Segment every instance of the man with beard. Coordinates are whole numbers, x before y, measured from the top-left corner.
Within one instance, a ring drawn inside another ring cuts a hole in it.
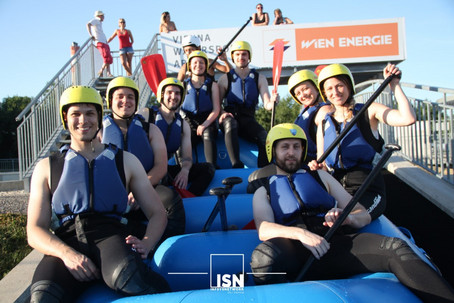
[[[243,168],[244,164],[240,161],[238,135],[251,142],[255,143],[258,148],[258,156],[257,163],[258,167],[263,167],[269,163],[266,159],[265,148],[266,130],[255,120],[255,111],[261,97],[265,110],[272,110],[273,104],[278,102],[279,96],[276,92],[270,97],[267,80],[265,76],[260,74],[254,69],[248,68],[252,57],[252,50],[250,44],[245,41],[235,41],[231,47],[231,58],[235,65],[235,68],[220,78],[218,82],[221,101],[226,97],[226,101],[219,117],[219,124],[225,136],[225,144],[231,160],[233,168]]]
[[[357,204],[334,235],[329,244],[323,237],[329,227],[333,225],[352,198],[335,179],[325,171],[319,170],[300,169],[307,152],[307,140],[304,132],[297,124],[279,124],[271,129],[266,139],[266,150],[269,161],[277,165],[277,174],[269,178],[269,182],[255,192],[253,199],[253,208],[254,218],[260,240],[264,241],[256,247],[251,257],[251,266],[256,284],[283,283],[294,280],[310,255],[314,256],[316,260],[307,272],[305,279],[313,280],[340,279],[363,273],[384,272],[393,272],[399,281],[425,302],[451,302],[454,298],[454,292],[450,285],[429,265],[417,256],[404,240],[371,233],[357,233],[356,231],[371,222],[371,216],[361,204]]]
[[[185,91],[182,82],[175,78],[166,78],[159,83],[157,94],[157,99],[160,104],[160,107],[143,108],[137,113],[144,117],[146,121],[153,123],[160,129],[164,137],[167,149],[168,159],[172,158],[176,152],[177,165],[168,165],[168,180],[163,182],[181,189],[187,189],[196,196],[202,195],[210,183],[214,175],[215,169],[211,163],[193,163],[192,158],[191,131],[188,123],[180,116],[178,112],[185,96]]]

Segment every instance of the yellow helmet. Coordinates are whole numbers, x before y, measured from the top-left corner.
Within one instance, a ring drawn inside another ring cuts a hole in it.
[[[307,138],[305,133],[301,127],[296,124],[290,123],[282,123],[284,124],[279,124],[273,127],[268,133],[266,140],[266,152],[269,163],[273,160],[273,149],[274,145],[278,140],[285,139],[301,139],[304,149],[301,161],[303,161],[306,159],[307,151]]]
[[[249,52],[249,60],[253,59],[252,58],[252,49],[249,43],[245,41],[237,41],[233,42],[230,48],[230,54],[233,61],[233,52],[241,50],[245,50]]]
[[[115,90],[119,88],[124,87],[129,88],[133,90],[135,95],[136,106],[135,110],[137,110],[138,103],[139,99],[139,91],[138,87],[135,82],[131,79],[127,77],[117,77],[110,81],[106,90],[106,98],[107,108],[111,108],[112,97]]]
[[[158,93],[157,99],[160,104],[163,98],[163,95],[165,87],[169,85],[175,85],[181,88],[181,96],[180,105],[183,103],[185,95],[185,89],[183,83],[179,80],[176,78],[170,77],[161,81],[158,87],[157,93]]]
[[[61,119],[64,129],[68,129],[64,117],[63,112],[66,112],[69,106],[75,104],[94,104],[98,112],[98,126],[100,129],[102,125],[103,111],[103,105],[102,98],[97,90],[91,87],[85,86],[71,86],[64,91],[60,98],[60,115]]]
[[[342,64],[332,64],[325,67],[321,70],[318,78],[319,84],[319,90],[321,93],[322,97],[326,103],[327,99],[326,96],[324,92],[323,85],[324,81],[328,79],[329,78],[336,76],[343,75],[347,76],[350,82],[351,87],[350,88],[352,97],[355,93],[355,89],[354,87],[355,85],[354,80],[350,70],[344,65]]]
[[[187,62],[187,70],[190,71],[191,71],[190,66],[190,62],[192,58],[196,57],[200,57],[204,59],[205,60],[206,68],[206,72],[208,72],[209,62],[207,55],[202,51],[193,51],[189,56]]]
[[[288,84],[288,88],[289,92],[293,98],[297,103],[302,104],[295,95],[294,90],[298,85],[305,81],[310,81],[312,82],[316,89],[318,89],[318,82],[317,77],[315,73],[309,70],[305,69],[306,70],[301,70],[293,74],[289,79]]]

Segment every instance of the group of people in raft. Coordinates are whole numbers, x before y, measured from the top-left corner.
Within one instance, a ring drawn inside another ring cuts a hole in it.
[[[406,243],[400,239],[356,231],[382,214],[385,208],[384,184],[381,176],[376,179],[329,243],[323,238],[323,234],[336,220],[371,169],[373,156],[382,149],[383,142],[377,130],[379,121],[396,127],[415,123],[415,114],[399,83],[401,72],[394,64],[388,64],[383,71],[383,77],[398,75],[389,84],[398,106],[396,110],[374,102],[365,114],[323,163],[315,161],[362,107],[354,101],[355,89],[354,80],[349,69],[340,63],[325,66],[318,76],[311,70],[300,70],[290,77],[288,87],[290,94],[303,108],[295,122],[276,125],[268,133],[255,119],[255,111],[260,96],[266,109],[270,110],[279,100],[277,93],[269,94],[266,78],[249,66],[252,56],[251,45],[244,40],[232,43],[230,54],[234,67],[220,64],[226,73],[215,82],[207,55],[200,50],[193,36],[184,47],[190,47],[182,81],[176,78],[165,78],[156,90],[159,106],[138,109],[139,91],[132,78],[116,77],[109,83],[106,93],[106,104],[111,113],[104,116],[102,97],[94,88],[75,85],[65,90],[60,99],[61,124],[70,132],[71,142],[58,153],[38,161],[32,178],[27,227],[29,245],[45,254],[35,271],[31,287],[31,302],[73,302],[83,290],[101,279],[110,288],[125,295],[141,295],[172,291],[165,279],[145,265],[142,259],[149,258],[165,238],[184,233],[185,213],[178,189],[186,189],[196,195],[201,195],[212,180],[216,167],[216,146],[217,124],[223,132],[232,167],[244,167],[239,157],[239,136],[258,145],[258,169],[250,178],[255,223],[261,243],[252,253],[251,266],[256,284],[281,283],[293,280],[307,258],[312,254],[316,259],[305,279],[329,279],[347,277],[355,274],[382,271],[390,271],[418,297],[427,302],[453,302],[454,291],[438,272],[418,257]],[[195,162],[192,158],[192,144],[199,137],[203,142],[207,162]],[[175,165],[168,165],[168,158],[176,154],[178,160]],[[269,272],[285,272],[285,275],[273,275]],[[221,107],[220,99],[227,100]]]

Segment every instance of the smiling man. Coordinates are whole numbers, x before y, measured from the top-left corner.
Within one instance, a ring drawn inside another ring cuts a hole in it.
[[[177,165],[168,165],[168,174],[169,176],[167,184],[182,189],[187,189],[196,196],[202,195],[210,183],[214,175],[215,169],[211,163],[205,162],[193,163],[192,156],[191,130],[189,125],[178,112],[185,96],[185,91],[183,83],[176,78],[169,77],[161,81],[158,87],[157,94],[157,99],[160,104],[159,107],[144,108],[137,112],[143,116],[145,120],[155,124],[161,131],[164,137],[169,159],[177,153]]]
[[[110,145],[105,147],[96,137],[101,125],[103,106],[101,96],[93,88],[82,86],[74,86],[65,90],[60,100],[60,114],[63,125],[70,133],[71,143],[63,148],[60,154],[40,160],[33,173],[28,210],[27,233],[29,245],[45,255],[36,269],[30,290],[32,302],[73,302],[82,291],[96,282],[103,281],[109,287],[124,295],[150,294],[169,290],[167,283],[160,275],[150,270],[142,261],[155,246],[163,233],[167,221],[164,209],[159,201],[151,198],[157,195],[147,179],[144,169],[135,156]],[[130,235],[122,219],[127,206],[129,190],[133,193],[149,221],[144,236],[140,238]]]
[[[148,178],[152,186],[154,186],[159,197],[152,197],[155,199],[160,199],[166,209],[168,224],[165,232],[161,240],[165,240],[167,237],[182,234],[185,227],[185,214],[182,199],[175,190],[161,184],[161,180],[167,175],[167,151],[162,133],[156,125],[146,122],[144,118],[140,115],[136,114],[138,104],[139,90],[135,82],[131,79],[127,77],[117,77],[110,82],[106,91],[107,105],[112,110],[111,114],[104,117],[103,122],[103,128],[102,143],[109,144],[113,144],[122,149],[132,153],[139,159],[147,173]],[[129,203],[132,209],[126,216],[132,233],[139,236],[143,235],[146,225],[141,223],[146,221],[146,217],[138,207],[133,195],[129,194]]]
[[[219,94],[221,100],[226,99],[226,103],[221,112],[219,118],[219,124],[225,135],[225,142],[232,164],[233,168],[243,168],[244,164],[240,161],[238,135],[258,146],[258,156],[257,163],[258,167],[262,167],[268,164],[265,152],[265,143],[267,132],[255,119],[255,110],[258,105],[260,96],[263,102],[263,107],[267,110],[272,110],[274,103],[278,102],[279,96],[275,92],[271,97],[268,88],[268,84],[265,76],[248,67],[252,57],[252,50],[250,44],[245,41],[237,41],[232,44],[230,50],[232,60],[236,67],[228,73],[222,76],[219,80]]]
[[[328,243],[323,236],[340,216],[352,198],[334,178],[323,170],[311,171],[307,168],[301,168],[307,153],[307,138],[303,130],[296,124],[285,123],[274,126],[267,135],[266,150],[269,161],[276,164],[277,174],[270,177],[267,183],[256,191],[253,198],[253,214],[259,237],[263,242],[256,247],[251,256],[251,266],[255,285],[293,282],[311,254],[316,260],[304,276],[308,280],[320,280],[341,279],[362,273],[366,274],[376,272],[393,272],[400,282],[425,302],[451,302],[454,298],[454,291],[443,277],[415,253],[404,240],[366,232],[357,233],[357,230],[370,223],[372,217],[360,203],[356,205]]]

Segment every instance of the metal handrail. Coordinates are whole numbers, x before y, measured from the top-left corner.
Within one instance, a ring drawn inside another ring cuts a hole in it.
[[[392,142],[402,145],[401,156],[418,165],[442,179],[454,185],[453,166],[454,140],[453,136],[454,114],[454,106],[447,105],[447,94],[454,94],[454,89],[444,88],[406,83],[401,83],[418,116],[417,121],[414,125],[405,127],[390,127],[379,123],[379,130],[386,142]],[[30,176],[34,166],[37,161],[48,154],[58,140],[62,130],[58,109],[58,100],[64,89],[71,85],[92,85],[96,79],[96,73],[102,64],[102,59],[89,38],[23,111],[17,116],[16,120],[23,120],[17,130],[18,142],[19,174],[22,179]],[[138,104],[139,109],[148,105],[153,94],[145,79],[140,62],[140,57],[161,52],[160,35],[155,33],[145,51],[136,51],[134,59],[135,68],[132,77],[139,87],[140,98]],[[375,86],[381,84],[383,80],[371,80],[356,85],[357,91],[361,92],[354,98],[359,102],[367,100],[374,90]],[[414,89],[420,92],[430,92],[441,94],[443,102],[433,102],[413,97],[406,90]],[[395,108],[396,104],[391,93],[387,88],[376,101]],[[113,68],[119,73],[124,72],[118,60],[114,60]],[[117,52],[112,52],[114,57],[118,59]]]
[[[68,66],[72,64],[73,60],[75,60],[80,54],[87,46],[88,44],[92,39],[90,37],[69,60],[63,66],[48,83],[38,94],[21,112],[15,119],[19,121],[24,118],[25,115],[31,110],[32,106],[39,102],[39,98],[45,93],[54,82],[63,72],[67,67]]]
[[[454,185],[453,163],[454,161],[454,136],[453,132],[454,122],[454,106],[446,104],[447,94],[454,94],[454,89],[436,87],[407,83],[401,83],[401,86],[406,89],[406,94],[416,113],[417,120],[413,125],[405,127],[394,127],[380,123],[379,126],[379,131],[386,142],[393,142],[400,145],[402,149],[398,154],[407,160],[423,168],[437,177]],[[375,85],[381,84],[383,80],[370,80],[362,83],[354,87],[360,90],[366,87],[372,87],[371,91],[366,90],[355,96],[355,100],[360,103],[367,99],[372,93]],[[441,94],[443,103],[435,102],[418,98],[411,96],[415,93],[419,95],[421,91],[429,91]],[[391,92],[387,88],[376,101],[392,108],[396,108],[397,104]],[[409,92],[409,89],[415,89],[415,92]]]
[[[82,85],[93,86],[97,79],[97,71],[102,67],[102,58],[89,38],[75,53],[39,93],[24,109],[15,119],[22,122],[18,127],[17,132],[19,167],[19,175],[21,179],[30,177],[34,167],[38,160],[48,155],[50,151],[57,148],[56,144],[60,139],[63,129],[60,120],[59,108],[58,104],[61,95],[66,88],[73,85]],[[132,77],[139,85],[142,103],[146,104],[150,98],[151,94],[151,90],[148,86],[142,72],[140,64],[140,58],[145,55],[159,51],[157,34],[155,35],[146,50],[136,50],[133,59],[133,63],[136,67]],[[124,70],[120,62],[118,52],[114,51],[112,53],[114,61],[111,67],[112,71],[117,75],[123,75]]]

